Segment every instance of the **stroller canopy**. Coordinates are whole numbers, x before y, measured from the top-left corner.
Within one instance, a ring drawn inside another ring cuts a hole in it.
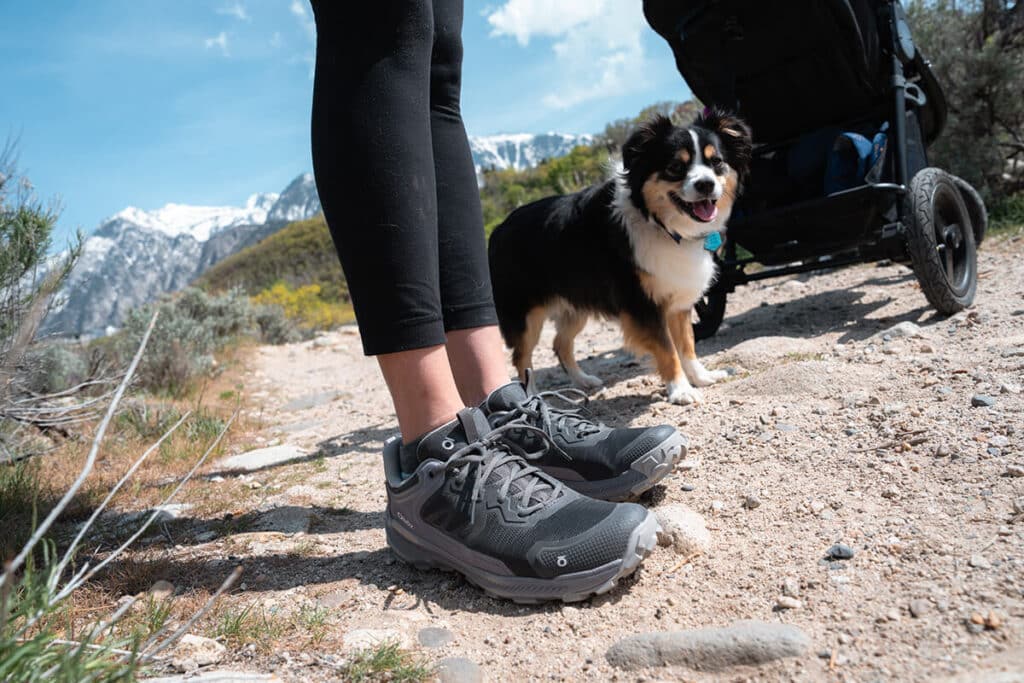
[[[787,0],[778,3],[761,0],[644,0],[644,13],[652,28],[668,41],[675,56],[677,66],[695,96],[705,103],[732,108],[738,103],[740,113],[751,123],[758,143],[780,142],[828,125],[838,125],[860,117],[885,116],[890,102],[885,96],[891,77],[891,67],[881,51],[877,9],[886,0]],[[922,58],[918,55],[915,74],[930,103],[921,118],[924,137],[929,141],[938,134],[945,111],[941,92]]]

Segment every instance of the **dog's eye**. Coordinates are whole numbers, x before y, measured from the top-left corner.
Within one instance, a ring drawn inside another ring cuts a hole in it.
[[[684,176],[686,170],[682,162],[674,161],[668,165],[665,171],[665,175],[671,178],[680,178]]]

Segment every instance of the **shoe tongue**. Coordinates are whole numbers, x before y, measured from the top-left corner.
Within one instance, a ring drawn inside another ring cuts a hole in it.
[[[467,408],[459,412],[457,419],[459,426],[457,430],[461,438],[468,438],[469,442],[477,441],[492,430],[484,413],[478,409]],[[521,458],[500,465],[491,471],[487,484],[499,486],[529,464]],[[500,400],[525,400],[526,394],[521,384],[514,382],[495,390],[485,403],[492,407],[491,399]],[[553,486],[546,482],[535,485],[529,501],[524,501],[524,504],[532,504],[549,499],[554,492]],[[525,477],[513,481],[509,490],[519,499],[530,479]]]
[[[467,444],[478,441],[484,436],[489,433],[492,429],[485,415],[481,410],[473,408],[465,408],[460,410],[457,416],[457,420]]]
[[[513,410],[517,404],[521,403],[526,400],[528,396],[523,384],[517,381],[502,386],[492,392],[484,402],[484,406],[490,411],[502,411]]]
[[[717,216],[717,207],[711,200],[700,200],[702,201],[693,202],[691,206],[694,213],[697,217],[703,221],[709,222]]]

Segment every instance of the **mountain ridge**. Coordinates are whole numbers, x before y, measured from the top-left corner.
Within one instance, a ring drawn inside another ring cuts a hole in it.
[[[160,295],[181,289],[198,279],[205,271],[222,260],[266,238],[292,222],[310,219],[322,211],[312,173],[301,173],[278,193],[254,193],[243,206],[201,206],[173,203],[148,211],[130,205],[106,219],[85,240],[81,257],[72,270],[41,329],[46,334],[76,336],[100,336],[114,331],[131,309],[157,299]],[[522,170],[544,160],[568,154],[575,146],[588,143],[592,136],[556,133],[479,136],[469,139],[478,174],[489,168]]]

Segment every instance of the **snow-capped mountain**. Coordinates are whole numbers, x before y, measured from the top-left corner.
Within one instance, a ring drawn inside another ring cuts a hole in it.
[[[181,289],[218,261],[272,234],[291,221],[309,218],[320,212],[320,206],[311,174],[302,174],[279,194],[265,193],[252,195],[243,207],[209,207],[172,204],[150,211],[129,207],[102,222],[85,241],[82,253],[57,299],[57,304],[43,325],[43,332],[66,335],[101,335],[118,326],[131,309],[154,300],[164,293]]]
[[[213,207],[170,204],[153,211],[146,211],[133,207],[128,207],[101,224],[100,229],[109,229],[115,225],[126,224],[171,236],[188,235],[203,243],[220,230],[241,225],[254,225],[266,223],[269,212],[281,195],[270,193],[253,194],[243,207]]]
[[[522,170],[536,165],[545,160],[566,155],[576,146],[593,143],[593,136],[555,133],[543,134],[506,134],[476,137],[470,137],[470,145],[477,172],[489,169],[503,170],[508,169]]]
[[[305,173],[295,179],[277,196],[274,204],[270,207],[267,217],[267,222],[274,223],[286,223],[300,220],[319,213],[321,209],[314,178],[311,173]]]
[[[100,336],[119,326],[130,309],[157,299],[162,294],[184,288],[215,263],[269,236],[292,221],[310,218],[322,210],[312,174],[306,173],[295,178],[280,194],[269,193],[253,194],[243,207],[210,207],[172,204],[150,211],[129,207],[103,221],[83,245],[83,251],[42,328],[47,334]],[[591,143],[592,136],[551,133],[501,135],[470,138],[476,171],[493,168],[520,170],[568,153],[577,145]]]

